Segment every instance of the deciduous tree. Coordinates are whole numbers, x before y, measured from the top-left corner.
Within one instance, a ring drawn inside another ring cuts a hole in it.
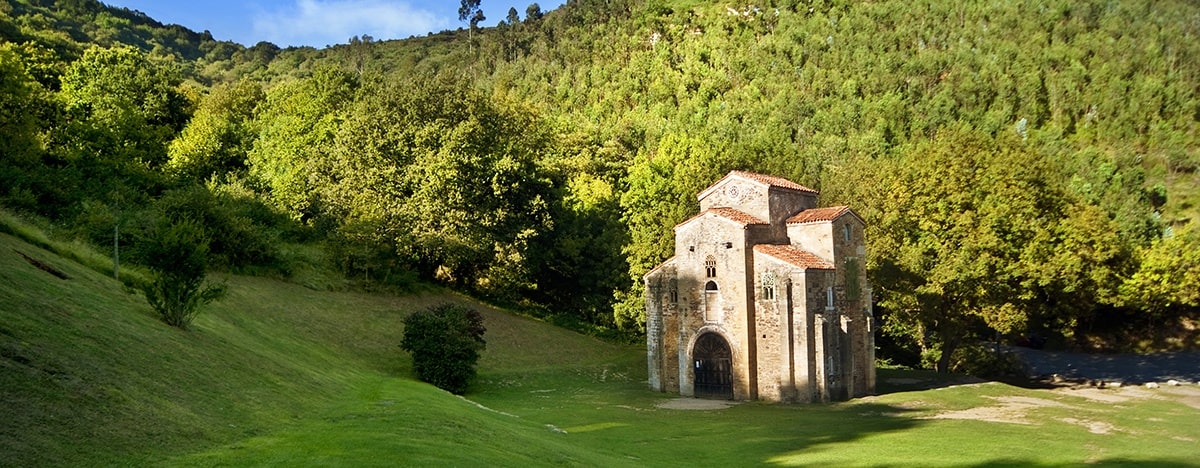
[[[177,87],[181,80],[177,67],[169,60],[153,58],[133,48],[123,47],[108,49],[93,47],[68,68],[62,80],[62,96],[69,112],[75,119],[73,145],[79,157],[96,157],[115,165],[138,166],[154,169],[166,161],[166,146],[185,125],[189,116],[190,104]]]
[[[717,151],[703,138],[671,133],[661,140],[656,151],[636,161],[630,168],[626,181],[628,188],[621,197],[621,206],[625,213],[623,220],[629,230],[630,242],[623,250],[629,261],[630,290],[620,294],[615,314],[617,324],[623,328],[636,329],[644,326],[644,307],[641,297],[641,277],[652,268],[672,255],[674,226],[697,213],[699,206],[695,195],[719,179],[735,166],[735,162]]]
[[[258,104],[265,99],[265,95],[258,83],[248,80],[243,80],[236,83],[218,86],[204,97],[192,119],[177,138],[168,147],[168,169],[176,174],[196,180],[203,181],[215,176],[243,172],[247,166],[247,154],[251,149],[257,136],[253,126],[254,112]]]
[[[344,225],[370,225],[376,239],[396,246],[399,256],[426,277],[496,293],[532,287],[528,262],[532,242],[550,227],[548,201],[551,194],[549,181],[539,173],[538,158],[550,150],[551,136],[530,108],[502,98],[487,98],[450,76],[430,79],[403,79],[383,81],[366,89],[337,137],[337,147],[329,161],[328,209],[336,212]]]
[[[314,72],[313,77],[283,84],[272,89],[257,114],[254,125],[258,130],[257,138],[247,156],[250,176],[269,188],[272,201],[295,218],[310,220],[321,211],[313,205],[319,203],[321,168],[326,155],[332,152],[333,141],[345,116],[345,108],[353,101],[359,80],[353,75],[332,67],[323,67]]]

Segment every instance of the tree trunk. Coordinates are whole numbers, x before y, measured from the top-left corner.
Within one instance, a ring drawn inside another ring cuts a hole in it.
[[[943,337],[942,348],[942,352],[936,365],[936,371],[939,373],[948,373],[952,356],[961,341],[959,337],[949,338]]]

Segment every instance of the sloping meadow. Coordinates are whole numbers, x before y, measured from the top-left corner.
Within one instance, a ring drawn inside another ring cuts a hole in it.
[[[645,466],[754,464],[872,466],[1051,465],[1108,462],[1162,466],[1193,464],[1200,432],[1200,387],[1029,390],[998,383],[968,383],[918,371],[880,371],[880,396],[829,405],[710,404],[646,390],[643,348],[606,343],[442,292],[400,296],[318,291],[264,278],[227,277],[230,294],[200,315],[189,332],[161,324],[141,296],[110,279],[45,250],[0,233],[0,435],[0,466],[154,465],[521,465]],[[405,314],[442,301],[461,301],[479,308],[485,315],[488,343],[476,382],[464,399],[411,379],[410,360],[398,347]]]

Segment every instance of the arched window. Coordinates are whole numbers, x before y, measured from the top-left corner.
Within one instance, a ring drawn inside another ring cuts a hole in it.
[[[674,304],[678,303],[678,284],[677,279],[671,279],[669,283],[668,290],[668,298],[670,303]]]
[[[767,300],[771,300],[775,299],[775,292],[776,278],[774,272],[764,272],[761,276],[760,283],[761,281],[762,295],[762,299]]]
[[[713,281],[708,281],[705,286],[704,291],[705,321],[717,321],[720,308],[720,297],[717,284]]]
[[[705,270],[706,278],[716,278],[716,260],[713,256],[709,255],[705,261]]]

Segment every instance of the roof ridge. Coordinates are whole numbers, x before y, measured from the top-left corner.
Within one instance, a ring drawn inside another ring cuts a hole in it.
[[[754,251],[759,252],[795,266],[807,269],[821,269],[832,270],[836,269],[834,265],[809,251],[790,244],[758,244],[752,247]]]
[[[848,212],[854,214],[848,205],[839,205],[841,206],[823,207],[806,209],[793,215],[786,220],[784,224],[800,224],[814,222],[831,221],[840,217]]]
[[[819,191],[803,186],[792,181],[781,177],[740,170],[732,170],[721,178],[701,191],[697,195],[697,199],[702,200],[716,187],[731,177],[735,176],[755,182],[766,185],[799,192],[815,194],[819,194]]]
[[[728,175],[735,175],[746,178],[772,186],[793,190],[805,192],[818,193],[818,191],[807,187],[782,177],[754,172],[738,170],[731,170]]]
[[[743,226],[754,225],[769,225],[767,221],[762,220],[755,216],[732,207],[712,207],[691,217],[675,226],[676,227],[686,224],[698,218],[710,213],[731,221],[737,222]]]

